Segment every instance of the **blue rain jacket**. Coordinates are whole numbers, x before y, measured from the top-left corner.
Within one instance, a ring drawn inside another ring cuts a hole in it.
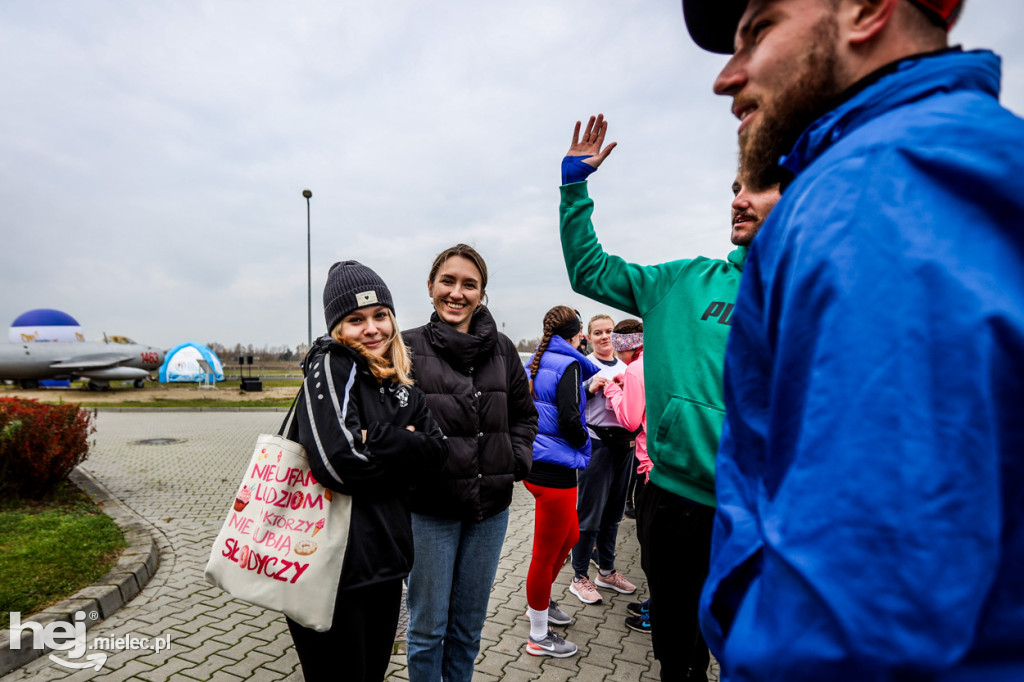
[[[783,164],[796,175],[750,250],[735,310],[725,365],[726,420],[717,461],[717,511],[710,572],[701,601],[702,629],[728,680],[847,680],[861,682],[889,680],[1024,681],[1024,122],[999,105],[1000,60],[990,52],[953,50],[903,61],[807,128]]]

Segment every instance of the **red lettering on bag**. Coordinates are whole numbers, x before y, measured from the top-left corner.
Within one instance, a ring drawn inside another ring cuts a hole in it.
[[[264,487],[259,483],[254,497],[258,500],[263,501],[273,506],[278,507],[287,508],[290,497],[290,494],[286,491],[282,492],[275,488],[268,487]]]
[[[237,513],[233,512],[228,526],[237,529],[242,534],[246,535],[250,533],[249,528],[252,523],[252,519],[240,516]]]
[[[296,569],[296,575],[290,580],[293,585],[305,571],[309,566],[309,564],[300,564],[296,562],[293,564]]]
[[[254,463],[251,477],[254,478],[265,481],[270,481],[272,474],[277,465],[272,464],[264,465],[262,468],[258,463]]]
[[[253,536],[253,540],[254,544],[262,544],[268,547],[286,554],[291,550],[291,537],[285,534],[276,534],[272,531],[264,529],[261,536],[257,531]]]

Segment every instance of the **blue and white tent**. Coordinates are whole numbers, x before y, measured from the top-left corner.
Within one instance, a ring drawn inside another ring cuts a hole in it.
[[[164,362],[159,371],[159,379],[160,383],[173,382],[197,382],[212,379],[218,381],[224,381],[223,365],[211,349],[201,344],[191,342],[187,342],[174,347],[166,354]],[[199,359],[206,360],[214,371],[212,376],[208,377],[199,364]]]

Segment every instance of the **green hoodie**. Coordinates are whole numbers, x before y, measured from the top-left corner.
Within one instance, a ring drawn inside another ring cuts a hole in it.
[[[654,466],[649,477],[659,487],[704,505],[715,506],[715,457],[724,418],[722,371],[730,321],[747,249],[739,246],[725,261],[699,257],[646,266],[636,265],[602,251],[591,222],[594,202],[588,197],[586,181],[561,186],[560,227],[563,254],[573,291],[642,318],[644,325],[644,349],[648,431],[648,452]]]

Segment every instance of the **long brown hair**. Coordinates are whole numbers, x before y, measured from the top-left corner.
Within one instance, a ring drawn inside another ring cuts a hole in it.
[[[643,322],[634,318],[627,318],[622,320],[613,327],[613,332],[617,334],[622,334],[643,333]]]
[[[533,383],[539,368],[541,358],[548,348],[554,330],[578,318],[576,312],[570,307],[560,305],[552,308],[545,314],[543,324],[543,335],[529,367],[529,383],[531,394],[533,394]]]
[[[331,337],[340,344],[353,348],[366,359],[370,370],[378,381],[390,379],[399,384],[412,385],[411,372],[411,360],[410,355],[399,330],[398,322],[389,307],[385,309],[393,328],[393,334],[387,341],[387,346],[381,355],[374,354],[359,342],[347,339],[341,334],[342,319],[331,331]]]
[[[429,272],[428,282],[432,285],[439,270],[448,259],[457,256],[465,258],[475,265],[480,273],[480,290],[483,296],[481,303],[486,304],[486,289],[488,278],[488,274],[486,262],[476,249],[464,243],[459,243],[440,252],[435,258]]]

